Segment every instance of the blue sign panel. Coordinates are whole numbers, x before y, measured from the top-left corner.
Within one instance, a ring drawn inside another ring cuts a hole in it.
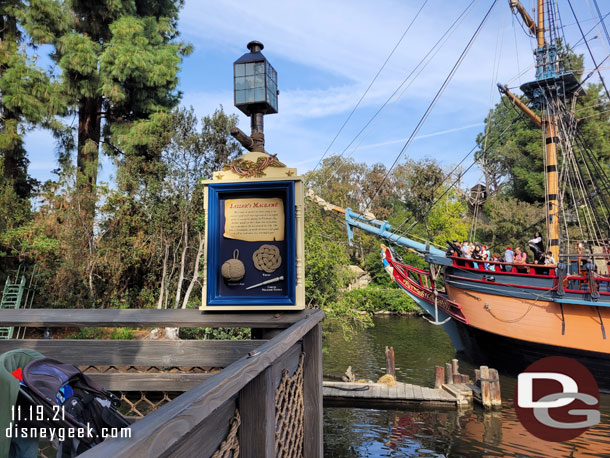
[[[208,186],[207,292],[206,299],[207,307],[248,306],[290,306],[296,304],[296,245],[295,222],[295,193],[293,181],[270,181],[268,182],[214,183]]]

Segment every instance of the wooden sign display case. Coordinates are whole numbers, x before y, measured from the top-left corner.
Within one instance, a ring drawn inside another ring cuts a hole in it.
[[[245,155],[223,170],[214,174],[214,179],[205,181],[205,202],[206,234],[204,262],[203,310],[304,310],[304,257],[303,182],[294,169],[287,168],[273,157],[265,153],[254,152]]]

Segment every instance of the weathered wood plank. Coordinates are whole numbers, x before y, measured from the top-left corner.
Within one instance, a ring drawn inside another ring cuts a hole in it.
[[[277,389],[281,381],[282,375],[284,369],[288,371],[288,375],[291,376],[297,369],[300,362],[300,356],[303,351],[302,343],[297,343],[276,361],[272,364],[272,370],[273,390]]]
[[[417,385],[413,385],[413,387],[414,399],[423,400],[423,396],[422,387],[421,387]]]
[[[376,398],[380,398],[384,397],[384,392],[383,388],[384,386],[377,384],[371,384],[369,389],[371,393],[370,397]]]
[[[405,388],[406,396],[407,399],[414,399],[415,397],[412,384],[405,384]]]
[[[35,350],[48,357],[54,358],[64,362],[76,365],[122,365],[171,367],[179,366],[225,367],[264,344],[264,341],[185,340],[171,341],[139,340],[83,340],[39,339],[13,340],[0,340],[0,353],[17,348],[26,348]]]
[[[323,458],[323,403],[322,380],[323,371],[322,366],[322,329],[319,323],[303,338],[303,351],[305,352],[304,371],[304,384],[303,388],[305,416],[304,423],[304,435],[306,439],[304,445],[303,455],[306,457],[319,458]]]
[[[240,393],[239,398],[240,411],[242,419],[242,424],[239,430],[239,442],[244,445],[240,449],[240,456],[247,458],[273,458],[275,454],[275,384],[272,367],[269,367],[247,384]]]
[[[391,399],[395,399],[399,397],[398,395],[398,391],[399,387],[397,383],[396,385],[389,387],[388,388],[388,397]]]
[[[194,429],[179,443],[172,449],[167,451],[164,456],[174,458],[190,458],[194,457],[207,458],[211,457],[216,451],[229,432],[230,423],[235,414],[236,402],[232,399],[225,403],[216,410],[213,415],[204,420],[198,427]]]
[[[313,311],[308,318],[296,323],[276,337],[258,348],[256,355],[249,357],[244,357],[173,401],[164,405],[132,426],[132,437],[128,439],[110,439],[82,454],[82,458],[129,457],[153,457],[162,456],[178,443],[225,402],[235,395],[308,333],[324,316],[323,311]]]
[[[422,387],[423,400],[428,400],[428,401],[433,399],[434,398],[434,394],[433,390],[427,387]]]
[[[215,328],[222,327],[233,328],[237,327],[250,328],[285,328],[313,314],[315,310],[284,312],[217,313],[209,312],[204,313],[198,310],[188,309],[167,310],[149,309],[20,309],[1,309],[0,314],[0,326],[53,327],[210,327]]]
[[[200,384],[215,374],[195,373],[196,374],[189,373],[185,374],[177,373],[86,373],[91,379],[106,389],[112,391],[187,391]]]

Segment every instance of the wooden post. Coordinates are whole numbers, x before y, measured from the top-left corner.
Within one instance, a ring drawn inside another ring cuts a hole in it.
[[[489,369],[490,377],[493,381],[491,384],[491,402],[493,408],[501,408],[502,403],[501,396],[500,384],[498,371],[495,369]]]
[[[452,359],[453,382],[452,383],[457,384],[461,383],[461,374],[460,376],[459,370],[458,359]]]
[[[303,453],[305,457],[323,458],[323,403],[322,380],[322,334],[321,325],[318,324],[303,337],[303,349],[305,356],[303,371],[304,381],[303,389],[304,399],[304,446]]]
[[[464,374],[460,374],[461,379],[461,383],[469,383],[470,381],[470,377],[468,375]]]
[[[439,365],[435,366],[435,388],[437,389],[441,388],[442,385],[445,381],[445,368],[442,366],[437,366]]]
[[[445,365],[446,383],[448,384],[452,384],[453,382],[453,372],[451,363],[446,363]]]
[[[487,366],[480,366],[481,388],[481,398],[483,406],[487,409],[492,408],[491,393],[490,378],[489,369]]]
[[[389,349],[386,345],[385,350],[386,372],[386,374],[389,374],[395,377],[395,364],[394,351],[393,347],[389,347]]]
[[[480,373],[480,369],[476,369],[474,370],[475,376],[475,383],[480,380],[481,376]]]
[[[240,414],[242,421],[239,430],[239,444],[247,444],[246,448],[242,446],[240,457],[265,458],[271,458],[275,456],[275,389],[272,377],[272,368],[268,367],[241,390],[239,397]]]

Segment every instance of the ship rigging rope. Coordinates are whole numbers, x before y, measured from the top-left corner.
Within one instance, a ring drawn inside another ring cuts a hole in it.
[[[450,26],[446,30],[443,34],[393,92],[370,118],[338,156],[330,166],[332,168],[339,162],[351,146],[369,126],[385,108],[406,83],[411,79],[410,83],[404,88],[397,98],[393,101],[391,106],[394,106],[417,79],[423,71],[431,62],[436,55],[447,41],[449,37],[466,18],[468,14],[472,11],[477,0],[472,0]],[[366,135],[357,146],[355,146],[348,156],[351,156],[360,146]],[[343,164],[339,164],[337,168],[338,173]],[[332,174],[327,180],[325,185],[332,179]],[[373,131],[373,127],[368,131],[367,136]]]
[[[598,65],[593,54],[585,35],[577,16],[571,4],[571,0],[567,0],[578,27],[588,51],[593,63],[597,69]],[[597,71],[600,79],[609,100],[610,98],[610,93],[607,88],[603,77],[601,72],[598,67]]]
[[[593,0],[596,10],[600,19],[599,23],[597,24],[601,23],[609,46],[610,46],[610,34],[609,34],[604,21],[603,20],[601,12],[597,2],[597,0]]]
[[[405,144],[397,156],[392,165],[388,170],[375,192],[370,198],[365,209],[366,212],[385,183],[389,175],[396,165],[404,153],[408,148],[428,117],[434,107],[463,61],[466,55],[472,46],[490,15],[498,0],[494,0],[492,4],[488,10],[466,46],[460,55],[431,102]]]
[[[461,179],[477,162],[476,159],[468,168],[461,172],[453,182],[428,208],[421,218],[424,218],[431,210]],[[507,131],[519,120],[523,117],[523,113],[519,113],[488,147],[491,148],[499,141],[503,139]],[[434,190],[435,193],[444,183],[465,160],[469,156],[474,152],[478,145],[476,144],[470,151],[454,169],[445,178]],[[410,217],[404,220],[396,230],[398,231],[412,220],[416,215],[411,215]],[[408,233],[417,222],[417,221],[404,232]],[[416,213],[424,209],[421,206]]]
[[[429,0],[425,0],[416,14],[413,18],[396,44],[376,74],[373,78],[364,92],[342,125],[337,133],[328,146],[316,165],[313,170],[316,170],[332,146],[355,112],[383,70],[414,23]]]

